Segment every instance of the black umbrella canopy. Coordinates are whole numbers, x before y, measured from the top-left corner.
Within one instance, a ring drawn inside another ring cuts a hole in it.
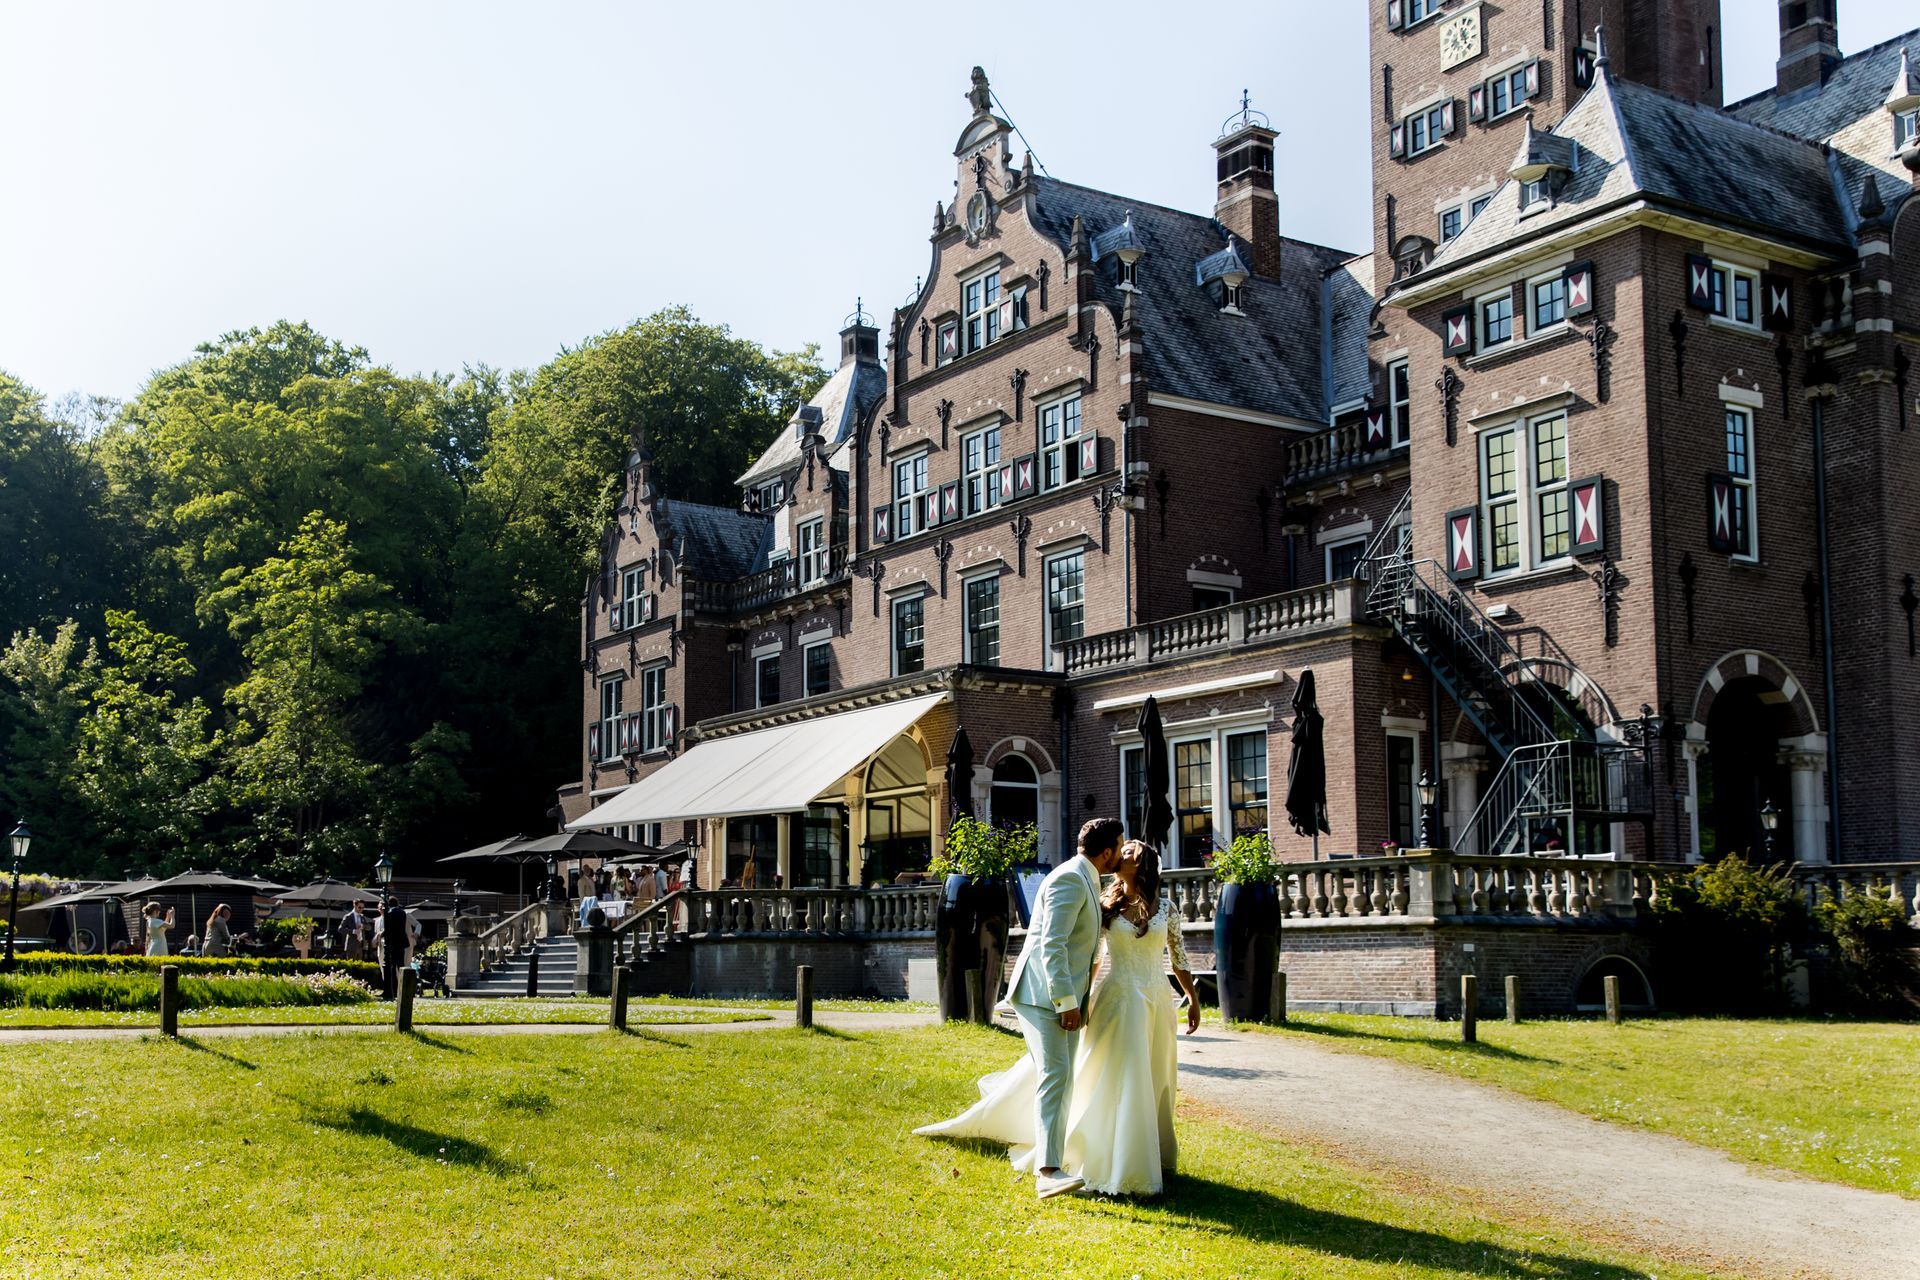
[[[573,856],[604,854],[651,854],[659,852],[652,846],[612,836],[598,831],[584,830],[560,833],[516,843],[505,851],[505,856],[517,857],[534,855]]]
[[[255,878],[231,875],[218,871],[200,872],[191,870],[171,878],[147,884],[143,892],[155,893],[203,890],[243,889],[270,895],[287,889],[287,885]]]
[[[1145,802],[1139,837],[1163,854],[1174,815],[1168,797],[1171,785],[1171,769],[1167,743],[1156,698],[1148,696],[1137,724],[1144,751]]]
[[[946,757],[946,782],[950,803],[955,815],[973,816],[972,781],[974,762],[974,750],[965,726],[961,725],[956,730]]]
[[[338,880],[327,878],[303,887],[274,895],[277,901],[290,905],[348,904],[355,902],[371,902],[380,895],[378,890],[359,887]]]
[[[530,856],[520,859],[516,847],[526,842],[526,838],[518,834],[439,859],[442,863],[467,860],[518,860],[527,861],[536,860]]]
[[[1323,718],[1317,707],[1314,673],[1309,669],[1301,672],[1292,705],[1295,715],[1291,733],[1292,743],[1285,807],[1291,824],[1297,834],[1316,837],[1321,833],[1331,834],[1327,816],[1325,749]]]

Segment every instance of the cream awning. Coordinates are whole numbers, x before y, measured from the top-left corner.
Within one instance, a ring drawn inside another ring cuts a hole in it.
[[[826,792],[837,791],[842,780],[949,696],[938,693],[703,742],[570,824],[570,830],[704,818],[721,818],[802,811]]]

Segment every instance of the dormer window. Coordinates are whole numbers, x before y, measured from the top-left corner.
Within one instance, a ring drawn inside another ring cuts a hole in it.
[[[1519,191],[1519,206],[1523,214],[1535,211],[1551,204],[1551,194],[1545,178],[1537,178],[1522,182]]]
[[[1920,139],[1920,107],[1894,114],[1894,147],[1896,151],[1903,150]]]
[[[998,339],[1000,323],[998,305],[1000,298],[1000,272],[994,270],[966,282],[963,286],[963,327],[966,351],[971,353]]]
[[[1237,313],[1241,312],[1242,285],[1223,281],[1223,301],[1222,310]]]
[[[1137,261],[1130,261],[1124,258],[1118,258],[1116,262],[1116,276],[1120,289],[1133,289],[1137,287]]]

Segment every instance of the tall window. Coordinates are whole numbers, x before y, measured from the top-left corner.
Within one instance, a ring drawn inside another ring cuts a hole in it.
[[[1142,838],[1144,825],[1146,794],[1145,758],[1144,748],[1132,745],[1121,750],[1122,815],[1129,838]]]
[[[1480,476],[1487,573],[1495,574],[1544,565],[1564,558],[1571,552],[1570,501],[1568,486],[1567,422],[1564,414],[1555,414],[1483,432],[1480,438]]]
[[[1228,799],[1231,835],[1236,836],[1266,830],[1268,821],[1267,788],[1267,735],[1263,730],[1230,735],[1226,740],[1228,761]]]
[[[1493,78],[1488,84],[1487,117],[1491,120],[1505,115],[1524,104],[1527,100],[1526,77],[1526,66],[1522,65]]]
[[[1410,156],[1418,154],[1441,144],[1446,136],[1446,125],[1447,103],[1438,103],[1409,117],[1406,122],[1406,154]]]
[[[1041,487],[1045,489],[1057,488],[1072,478],[1072,456],[1081,428],[1081,398],[1077,395],[1039,407],[1042,452]]]
[[[1084,630],[1084,553],[1076,552],[1046,561],[1048,666],[1052,667],[1060,661],[1053,646],[1081,638]]]
[[[620,624],[624,629],[639,626],[644,617],[645,565],[630,567],[622,572],[622,601],[621,605],[623,617]]]
[[[1001,454],[1001,429],[996,426],[965,436],[962,441],[962,460],[965,515],[974,515],[998,505],[1002,498],[999,489],[999,465]]]
[[[1411,402],[1409,368],[1407,360],[1400,360],[1391,364],[1388,369],[1388,397],[1390,441],[1395,446],[1406,445],[1410,439],[1410,406]]]
[[[994,768],[991,795],[991,821],[997,828],[1039,821],[1039,780],[1032,764],[1018,754],[1004,757]]]
[[[894,527],[892,536],[897,540],[912,535],[918,526],[917,516],[922,509],[928,484],[928,453],[922,452],[913,457],[899,460],[893,464]]]
[[[894,601],[893,607],[893,675],[920,673],[924,668],[924,596],[916,595]]]
[[[1390,838],[1403,848],[1416,847],[1418,840],[1415,789],[1418,741],[1412,734],[1390,733],[1385,737],[1388,810],[1388,830]]]
[[[757,706],[764,707],[776,704],[781,700],[780,681],[780,659],[778,653],[756,659],[756,676]]]
[[[1481,438],[1481,470],[1484,523],[1488,544],[1486,564],[1489,572],[1496,573],[1518,569],[1520,561],[1518,491],[1518,473],[1516,459],[1516,429],[1508,428],[1484,433]]]
[[[1197,866],[1214,848],[1212,739],[1201,739],[1177,743],[1173,745],[1176,829],[1181,866]]]
[[[799,553],[800,579],[803,585],[818,582],[826,577],[827,561],[824,518],[816,518],[803,523],[798,527],[797,534]]]
[[[998,666],[1000,659],[999,623],[1000,601],[1000,583],[997,573],[966,580],[964,596],[966,642],[966,662],[980,666]]]
[[[1537,333],[1565,320],[1567,299],[1566,280],[1564,274],[1557,273],[1551,276],[1530,283],[1531,308],[1530,321],[1530,333]]]
[[[1711,308],[1713,314],[1743,325],[1756,325],[1755,299],[1758,292],[1758,274],[1753,271],[1716,262],[1712,267],[1710,280]]]
[[[1000,274],[996,269],[966,282],[962,285],[963,307],[963,326],[967,352],[973,352],[997,340],[999,336],[1000,318],[998,306],[1000,299]]]
[[[1730,520],[1733,554],[1745,558],[1756,557],[1754,482],[1752,448],[1752,415],[1749,409],[1729,405],[1725,410],[1727,472],[1732,482]]]
[[[1567,486],[1567,459],[1566,418],[1556,415],[1531,423],[1534,502],[1536,533],[1536,561],[1542,563],[1564,557],[1570,552],[1570,497]]]
[[[602,760],[612,760],[619,756],[617,733],[623,709],[624,676],[612,676],[602,680],[600,687],[600,755]]]
[[[643,669],[641,674],[642,751],[658,751],[666,745],[667,691],[667,669],[665,665],[657,665]]]
[[[1483,350],[1510,341],[1513,336],[1513,296],[1511,289],[1480,299],[1477,305],[1479,329],[1479,348]]]
[[[806,647],[804,651],[805,697],[816,697],[828,693],[830,686],[831,650],[829,643],[821,642]]]

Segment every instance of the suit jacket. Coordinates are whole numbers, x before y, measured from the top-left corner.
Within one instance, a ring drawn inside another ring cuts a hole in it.
[[[1038,894],[1026,938],[1009,987],[1010,1001],[1061,1012],[1081,1008],[1087,999],[1100,935],[1099,876],[1091,862],[1079,854],[1047,875]]]

